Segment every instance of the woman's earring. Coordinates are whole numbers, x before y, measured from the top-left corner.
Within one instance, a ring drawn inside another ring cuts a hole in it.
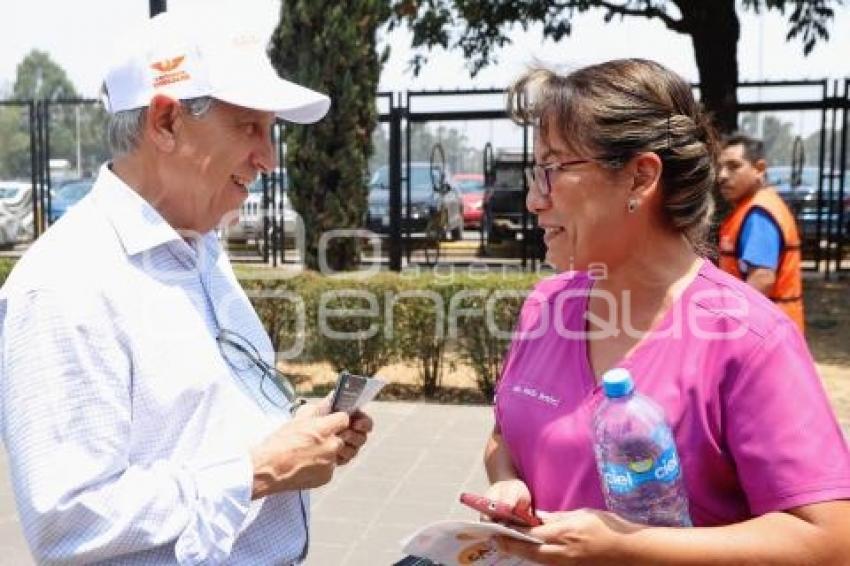
[[[629,198],[627,204],[627,209],[629,213],[634,213],[638,206],[638,202],[636,198]]]

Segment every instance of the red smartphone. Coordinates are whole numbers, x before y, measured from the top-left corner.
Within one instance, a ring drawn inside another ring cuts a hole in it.
[[[529,511],[521,511],[511,507],[505,503],[493,500],[480,495],[469,493],[461,493],[460,498],[460,502],[499,522],[506,522],[527,527],[534,527],[542,524],[541,520]]]

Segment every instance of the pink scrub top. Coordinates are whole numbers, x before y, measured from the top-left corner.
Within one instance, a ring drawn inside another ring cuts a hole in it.
[[[664,407],[678,446],[693,521],[696,526],[729,524],[773,511],[834,499],[850,499],[850,451],[829,403],[804,340],[790,319],[760,293],[704,261],[697,276],[667,312],[664,319],[618,366],[630,369],[638,390]],[[536,509],[549,511],[585,508],[605,509],[594,458],[591,433],[593,411],[604,395],[588,363],[584,313],[594,282],[586,273],[568,272],[541,281],[525,302],[497,390],[495,404],[496,420],[519,476],[529,485]],[[617,300],[618,323],[627,324]]]

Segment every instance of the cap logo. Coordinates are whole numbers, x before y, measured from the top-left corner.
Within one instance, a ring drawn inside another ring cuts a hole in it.
[[[163,73],[167,73],[172,71],[179,67],[185,59],[185,56],[179,56],[177,57],[156,62],[151,65],[152,68]]]
[[[151,64],[151,68],[161,73],[155,77],[153,83],[155,88],[190,79],[190,75],[186,72],[178,69],[185,59],[185,55],[159,61]]]

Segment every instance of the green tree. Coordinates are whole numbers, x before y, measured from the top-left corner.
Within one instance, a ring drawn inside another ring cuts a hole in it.
[[[374,130],[372,134],[372,153],[369,158],[369,172],[373,173],[380,167],[389,165],[389,137],[387,132],[383,126],[379,125]]]
[[[311,0],[287,0],[282,3],[281,20],[273,35],[270,53],[273,62],[281,75],[329,95],[333,103],[328,116],[317,124],[308,126],[287,125],[285,137],[291,201],[305,222],[306,232],[305,266],[318,269],[318,245],[321,235],[330,229],[361,228],[365,216],[367,191],[365,175],[372,150],[371,136],[377,122],[376,94],[381,66],[388,56],[388,49],[379,55],[376,48],[376,31],[390,16],[389,4],[383,0],[351,0],[345,3]],[[329,266],[336,270],[354,269],[359,263],[359,241],[354,238],[336,238],[330,242],[326,254]]]
[[[54,101],[60,99],[71,99],[79,97],[76,90],[63,69],[51,59],[48,53],[35,49],[28,53],[18,65],[16,71],[16,78],[13,88],[13,97],[22,100],[36,99]]]
[[[81,115],[80,135],[81,141],[81,160],[80,169],[83,175],[94,175],[98,167],[111,157],[106,136],[107,130],[108,114],[102,105],[98,103],[81,105],[80,109]]]
[[[65,158],[77,169],[77,143],[81,160],[79,167],[81,173],[92,173],[98,165],[108,158],[108,148],[105,140],[106,122],[106,113],[99,104],[70,102],[60,104],[60,100],[77,100],[79,96],[74,86],[63,69],[44,52],[33,50],[19,63],[15,81],[11,88],[11,98],[23,101],[29,100],[50,101],[50,158]],[[31,129],[26,106],[0,107],[0,177],[29,178],[31,174],[30,141]]]
[[[762,139],[765,145],[765,151],[767,163],[771,165],[783,164],[791,162],[793,148],[795,136],[794,131],[794,125],[790,122],[784,122],[775,116],[767,115],[763,118],[762,131]]]
[[[16,70],[16,77],[11,90],[11,98],[15,100],[48,100],[53,101],[65,98],[77,98],[76,90],[63,69],[52,60],[46,52],[32,49],[19,63]],[[0,174],[6,177],[29,178],[31,169],[30,146],[31,127],[25,106],[9,106],[0,109]],[[74,142],[71,117],[63,108],[55,107],[51,113],[51,152],[53,156],[69,158],[73,156]]]
[[[27,106],[0,106],[0,179],[28,179],[31,175],[30,144],[30,132],[28,110]]]
[[[511,42],[507,34],[515,24],[527,30],[531,24],[543,23],[543,36],[558,41],[571,34],[575,15],[594,9],[603,12],[605,21],[610,23],[614,18],[639,17],[660,20],[670,30],[691,36],[700,80],[701,100],[714,115],[720,130],[731,131],[736,127],[738,67],[737,48],[740,32],[737,8],[758,13],[765,9],[788,13],[788,31],[786,39],[801,38],[805,55],[810,53],[817,41],[829,39],[828,24],[834,15],[833,5],[842,4],[844,0],[742,0],[737,6],[735,0],[395,0],[393,25],[406,22],[413,30],[413,47],[417,48],[460,48],[468,62],[472,77],[484,66],[497,61],[497,49]],[[410,61],[417,72],[428,58],[420,49]]]
[[[841,141],[844,134],[842,128],[837,128],[834,133],[835,137],[833,142],[832,130],[827,130],[825,138],[824,153],[824,162],[827,168],[830,168],[830,163],[833,163],[833,146],[837,154],[834,159],[834,163],[836,167],[840,167],[841,157]],[[818,129],[803,140],[806,165],[819,166],[820,162],[821,130]],[[850,142],[845,147],[844,159],[850,171]],[[844,188],[850,197],[850,184]],[[848,134],[848,141],[850,141],[850,134]]]
[[[79,94],[63,69],[49,57],[48,53],[38,50],[31,50],[17,66],[16,79],[13,88],[13,97],[20,100],[52,101],[49,114],[50,126],[50,158],[65,158],[76,165],[76,116],[74,110],[68,105],[55,103],[60,100],[77,99]],[[26,146],[26,159],[29,160],[29,144]]]
[[[411,161],[429,161],[434,145],[438,143],[442,145],[446,157],[448,169],[452,172],[459,172],[464,171],[479,172],[482,168],[482,156],[483,148],[474,148],[469,145],[469,141],[465,133],[457,129],[439,125],[434,129],[425,124],[418,123],[411,126]]]
[[[750,135],[761,139],[764,143],[766,160],[769,165],[787,165],[791,163],[795,135],[793,123],[782,121],[778,116],[767,114],[761,116],[761,125],[759,129],[759,121],[760,115],[756,113],[744,113],[741,117],[741,130]]]

